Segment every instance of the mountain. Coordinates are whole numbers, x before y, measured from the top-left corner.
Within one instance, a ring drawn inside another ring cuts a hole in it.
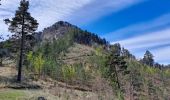
[[[118,44],[110,45],[106,40],[101,38],[95,34],[81,29],[76,26],[64,21],[60,21],[45,29],[41,32],[34,34],[36,38],[40,43],[33,42],[29,49],[25,52],[24,69],[24,77],[30,81],[25,80],[26,82],[31,84],[34,83],[39,85],[44,91],[48,91],[47,94],[51,95],[58,98],[62,98],[61,100],[69,99],[70,100],[170,100],[170,68],[167,67],[165,68],[158,64],[152,66],[137,60],[127,49],[123,48]],[[7,87],[13,86],[12,80],[11,83],[2,86]],[[4,44],[10,48],[14,48],[7,42]],[[5,79],[1,82],[8,83]],[[17,59],[17,51],[16,53],[16,57]]]
[[[61,21],[58,22],[51,26],[46,28],[42,31],[42,36],[41,34],[42,37],[40,38],[44,41],[47,40],[50,41],[54,41],[52,40],[57,39],[65,34],[71,29],[79,29],[77,27],[67,22]]]
[[[124,100],[121,98],[126,98],[126,100],[161,100],[166,97],[166,98],[170,98],[169,97],[170,90],[168,85],[170,82],[169,80],[166,80],[169,75],[169,69],[163,69],[162,67],[150,66],[143,63],[137,60],[128,50],[121,47],[120,44],[110,45],[106,40],[101,38],[95,34],[87,31],[82,30],[79,28],[66,22],[61,21],[56,23],[50,27],[46,28],[42,31],[42,41],[48,41],[43,43],[43,44],[38,51],[34,51],[34,53],[41,53],[45,57],[46,61],[52,63],[46,65],[47,69],[50,71],[49,76],[56,80],[68,83],[70,85],[77,85],[80,87],[85,87],[89,91],[103,91],[103,95],[105,95],[105,100],[107,100],[109,97],[114,98],[118,98]],[[66,81],[62,75],[62,73],[67,73],[71,72],[67,81]],[[115,74],[116,69],[118,76],[111,76]],[[108,64],[111,63],[112,67]],[[52,40],[54,42],[48,42]],[[63,72],[64,69],[67,72]],[[165,89],[162,87],[168,87]],[[53,76],[53,74],[56,75],[58,76]],[[163,95],[161,93],[164,91]],[[119,83],[119,86],[116,84]],[[164,77],[162,81],[163,75]],[[72,77],[74,77],[72,81]],[[75,74],[72,76],[70,75]],[[118,79],[115,78],[118,77]],[[107,88],[110,87],[110,89]],[[110,95],[113,94],[113,96]]]
[[[35,36],[37,39],[43,41],[43,42],[48,41],[52,42],[53,41],[58,39],[63,36],[67,34],[71,34],[75,36],[73,36],[75,42],[79,43],[88,44],[86,45],[91,45],[95,43],[103,45],[107,45],[109,43],[104,39],[100,38],[99,36],[95,34],[79,28],[78,27],[67,22],[62,21],[58,21],[60,22],[57,22],[51,26],[46,28],[41,32],[36,33]]]

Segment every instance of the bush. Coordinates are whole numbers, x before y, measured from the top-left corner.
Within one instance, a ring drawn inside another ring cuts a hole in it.
[[[62,73],[64,78],[68,83],[69,79],[71,81],[75,78],[76,74],[76,70],[74,66],[66,65],[62,67]]]
[[[39,76],[39,78],[42,73],[42,69],[45,61],[43,58],[41,53],[39,53],[34,59],[34,60],[33,64],[35,65],[33,65],[36,73],[38,73]]]
[[[46,75],[49,76],[54,79],[59,79],[60,80],[62,76],[62,74],[61,69],[62,71],[61,67],[62,68],[60,63],[56,62],[54,59],[50,58],[46,58],[45,61],[43,69],[43,73],[45,77]]]
[[[44,57],[43,59],[42,53],[40,53],[37,55],[33,55],[33,52],[29,52],[26,57],[28,62],[29,62],[29,67],[26,69],[32,69],[29,71],[34,71],[35,73],[39,75],[39,77],[40,77],[42,73],[42,69],[45,62]]]

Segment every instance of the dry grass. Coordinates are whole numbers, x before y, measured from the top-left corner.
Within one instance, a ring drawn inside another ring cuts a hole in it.
[[[64,62],[68,64],[72,64],[80,62],[85,61],[90,57],[88,56],[92,56],[95,51],[94,49],[88,46],[78,44],[74,44],[74,46],[69,48],[68,51],[69,52],[64,55],[61,55],[62,58],[60,59],[63,59]]]
[[[0,100],[37,100],[38,97],[44,97],[48,100],[112,100],[109,98],[113,97],[112,94],[110,87],[105,82],[104,84],[104,80],[98,77],[94,82],[95,82],[92,88],[90,89],[85,89],[85,87],[78,86],[68,85],[62,82],[58,82],[51,79],[44,81],[45,80],[33,81],[26,81],[19,84],[14,81],[16,76],[16,69],[12,67],[0,67]],[[33,86],[39,86],[42,88],[36,88]],[[82,91],[81,88],[84,89],[86,90],[84,91]]]

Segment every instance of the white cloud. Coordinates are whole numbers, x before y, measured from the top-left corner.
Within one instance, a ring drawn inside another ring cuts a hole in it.
[[[154,56],[155,62],[158,62],[162,64],[169,64],[170,62],[170,45],[168,46],[159,48],[153,49],[150,50]],[[138,59],[143,58],[143,56],[145,52],[146,51],[139,51],[131,50],[132,53],[136,55]]]
[[[170,44],[170,29],[166,29],[162,30],[154,32],[146,33],[143,35],[127,39],[120,41],[116,41],[120,43],[125,47],[131,50],[139,49],[148,48],[149,48],[162,45],[166,44]]]
[[[143,0],[99,0],[29,0],[30,2],[30,11],[33,17],[35,17],[38,21],[40,23],[39,28],[38,30],[42,30],[43,28],[47,27],[60,20],[64,20],[72,22],[77,24],[76,22],[82,23],[80,24],[87,23],[86,21],[91,21],[102,16],[111,12],[117,11],[124,8],[137,3],[140,1],[145,1]],[[3,19],[7,18],[11,18],[14,14],[15,11],[19,5],[20,0],[2,0],[2,4],[0,7],[0,26],[4,26],[2,27],[0,27],[0,33],[7,34],[7,28],[4,23],[3,20]]]
[[[145,22],[135,24],[128,26],[124,28],[122,28],[120,29],[105,35],[103,36],[106,38],[110,40],[114,40],[112,39],[116,34],[116,37],[120,38],[131,35],[135,34],[135,35],[149,32],[155,30],[155,29],[164,28],[168,25],[170,25],[170,18],[169,20],[170,16],[170,13],[163,15],[152,20]]]
[[[92,0],[60,0],[30,0],[30,11],[32,15],[32,16],[36,18],[40,24],[39,26],[39,30],[41,30],[49,25],[53,24],[54,23],[59,20],[63,20],[67,19],[74,10],[78,9],[87,4],[91,2]],[[5,0],[2,2],[2,6],[0,6],[0,8],[1,8],[15,12],[19,4],[19,1],[21,0]],[[5,13],[9,13],[11,12],[4,11],[0,11],[0,16]],[[11,17],[11,15],[7,16],[10,17]]]
[[[71,14],[77,9],[79,9],[83,6],[84,6],[94,0],[70,0],[72,1],[68,0],[55,0],[57,1],[51,0],[42,0],[40,3],[40,0],[32,0],[32,2],[31,3],[35,5],[32,5],[36,7],[35,8],[31,8],[30,11],[31,11],[33,16],[37,19],[38,19],[39,24],[40,22],[40,26],[39,28],[40,30],[47,26],[51,25],[59,20],[64,20],[68,19]],[[34,4],[35,2],[37,4]],[[40,6],[37,6],[38,5]]]
[[[72,14],[75,14],[71,16],[75,16],[71,18],[71,21],[75,22],[77,24],[84,24],[91,21],[95,20],[109,13],[114,13],[121,10],[133,5],[138,3],[146,1],[147,0],[93,0],[93,2],[88,4],[85,6],[84,6],[80,9],[79,9]],[[80,20],[77,20],[78,19]]]
[[[155,60],[162,63],[170,63],[170,27],[169,28],[170,22],[170,14],[165,14],[167,15],[164,15],[151,21],[137,24],[129,26],[125,28],[124,28],[112,33],[121,33],[125,35],[131,33],[129,34],[134,34],[138,33],[139,34],[143,34],[137,36],[128,38],[123,40],[113,42],[111,43],[116,43],[118,42],[123,46],[128,49],[138,57],[142,57],[144,53],[146,50],[150,50],[155,56]],[[163,26],[164,28],[162,29],[158,29]],[[158,30],[155,30],[156,29]]]
[[[166,47],[165,47],[152,50],[152,51],[155,56],[155,60],[156,58],[157,62],[161,62],[166,64],[170,63],[170,45]]]

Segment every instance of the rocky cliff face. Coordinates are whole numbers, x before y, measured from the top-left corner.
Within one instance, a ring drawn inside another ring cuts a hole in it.
[[[70,29],[77,28],[76,26],[70,24],[70,23],[62,21],[60,21],[51,26],[44,29],[41,34],[41,40],[44,41],[52,41],[57,39],[67,33]]]
[[[51,26],[46,28],[41,32],[40,32],[35,35],[36,39],[42,42],[48,42],[46,41],[53,42],[53,40],[58,40],[56,39],[60,38],[65,35],[70,33],[71,32],[73,33],[74,31],[74,42],[87,45],[94,45],[98,44],[103,45],[108,45],[108,42],[104,39],[100,38],[99,36],[95,34],[81,29],[76,26],[71,24],[67,22],[61,21],[58,22]]]

